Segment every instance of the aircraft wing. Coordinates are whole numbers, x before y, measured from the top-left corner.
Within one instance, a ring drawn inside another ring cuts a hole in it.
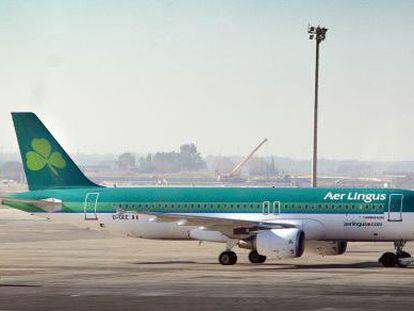
[[[177,225],[194,226],[198,226],[215,230],[220,231],[226,234],[235,235],[239,235],[248,234],[253,231],[269,229],[290,228],[296,228],[296,225],[288,222],[279,221],[275,222],[269,221],[253,221],[241,219],[234,219],[204,216],[199,216],[192,214],[178,214],[151,212],[136,212],[139,214],[154,216],[153,221],[164,222],[178,221]]]

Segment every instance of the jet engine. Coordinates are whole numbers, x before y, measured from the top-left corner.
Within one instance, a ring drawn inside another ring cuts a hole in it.
[[[323,256],[327,256],[340,255],[345,253],[347,248],[347,241],[309,241],[306,243],[306,247],[305,249],[306,253],[309,253]]]
[[[258,232],[255,237],[253,241],[254,247],[260,255],[263,255],[272,258],[280,259],[287,258],[299,257],[303,254],[304,248],[304,240],[305,236],[303,231],[295,228],[288,228],[286,229],[277,229],[263,230]]]

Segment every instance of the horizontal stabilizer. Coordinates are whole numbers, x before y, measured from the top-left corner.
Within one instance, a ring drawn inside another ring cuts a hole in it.
[[[61,211],[62,207],[62,201],[54,198],[50,198],[38,200],[32,200],[16,198],[8,197],[0,197],[1,204],[29,212],[56,212]]]

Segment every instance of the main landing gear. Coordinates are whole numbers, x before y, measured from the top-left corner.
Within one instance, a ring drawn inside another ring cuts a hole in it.
[[[234,265],[237,261],[237,256],[235,252],[231,251],[223,251],[219,256],[219,262],[223,265]]]
[[[230,250],[226,250],[219,255],[219,262],[223,265],[232,265],[236,264],[237,261],[237,257],[236,253]],[[260,255],[257,251],[253,250],[249,254],[248,258],[251,263],[256,264],[260,264],[265,262],[266,260],[266,256]]]
[[[236,264],[237,260],[237,256],[235,252],[231,250],[238,244],[239,240],[228,240],[227,244],[226,245],[226,250],[222,252],[219,256],[219,260],[220,264],[225,265],[232,265]],[[260,264],[265,262],[266,260],[266,256],[260,255],[256,250],[252,250],[249,254],[248,257],[249,261],[254,264]]]
[[[219,255],[219,262],[223,265],[232,265],[236,264],[237,260],[237,254],[231,250],[237,245],[238,241],[239,240],[235,240],[231,239],[232,240],[228,240],[226,244],[226,250]]]
[[[408,266],[409,262],[408,261],[400,260],[406,258],[411,258],[411,255],[407,252],[403,251],[403,247],[404,247],[406,242],[404,241],[397,241],[399,242],[394,242],[394,247],[396,251],[395,253],[389,252],[384,253],[379,259],[379,263],[380,263],[385,267],[395,267],[396,265],[400,267],[404,267]]]
[[[238,244],[239,240],[228,240],[227,244],[226,245],[226,250],[220,254],[218,259],[219,259],[220,264],[225,265],[232,265],[236,264],[237,260],[237,256],[235,252],[231,250]],[[256,250],[252,250],[249,254],[248,258],[251,263],[258,264],[264,263],[266,260],[266,256],[260,255]]]
[[[265,262],[266,260],[266,256],[261,255],[255,250],[254,250],[250,252],[248,257],[250,262],[256,264],[260,264]]]

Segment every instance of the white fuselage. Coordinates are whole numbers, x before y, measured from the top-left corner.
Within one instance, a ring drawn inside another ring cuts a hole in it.
[[[380,214],[286,214],[272,215],[238,213],[213,213],[203,214],[197,213],[196,216],[217,217],[225,219],[243,219],[251,221],[261,221],[291,224],[304,231],[306,240],[336,240],[359,241],[395,241],[402,240],[407,241],[414,240],[414,213],[403,213],[401,221],[389,221],[386,213]],[[193,226],[186,226],[184,221],[158,222],[155,216],[129,213],[118,214],[114,213],[97,213],[95,220],[85,220],[84,213],[40,213],[40,215],[45,216],[51,219],[80,226],[106,230],[113,233],[142,238],[153,239],[186,240],[193,239],[191,231],[201,227]],[[220,239],[216,242],[224,242]]]

